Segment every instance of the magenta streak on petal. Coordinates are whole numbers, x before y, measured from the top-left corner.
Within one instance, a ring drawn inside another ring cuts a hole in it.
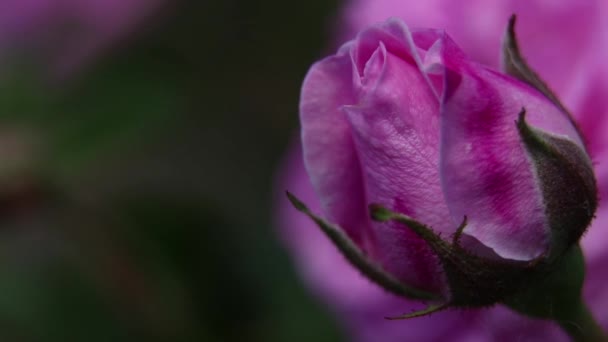
[[[548,240],[548,230],[543,210],[541,192],[534,180],[531,164],[523,149],[514,123],[522,106],[505,102],[490,84],[463,67],[456,78],[456,71],[446,71],[446,95],[442,110],[442,138],[441,167],[443,186],[447,202],[454,217],[467,216],[469,224],[464,232],[473,236],[504,258],[523,260],[534,258],[545,250]]]
[[[535,171],[523,146],[515,125],[519,111],[525,107],[529,124],[548,133],[571,139],[582,147],[582,141],[566,115],[559,110],[536,90],[519,81],[468,61],[451,40],[445,39],[443,43],[442,58],[445,68],[445,85],[442,108],[442,137],[441,166],[442,182],[447,203],[454,218],[468,215],[470,223],[465,232],[475,237],[502,257],[525,260],[533,258],[543,252],[548,242],[548,223],[545,217],[542,195]]]

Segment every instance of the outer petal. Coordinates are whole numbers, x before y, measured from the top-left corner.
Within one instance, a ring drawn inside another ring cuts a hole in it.
[[[452,225],[447,207],[444,202],[438,173],[439,159],[439,102],[429,82],[418,66],[417,48],[407,27],[400,21],[389,21],[385,24],[365,31],[358,37],[351,51],[370,51],[369,47],[376,47],[364,67],[361,77],[360,97],[358,103],[344,108],[350,123],[363,174],[367,203],[380,203],[400,212],[408,214],[442,232],[449,233],[456,231],[457,223]],[[424,241],[407,229],[396,223],[372,223],[377,248],[376,256],[388,271],[409,284],[429,289],[442,289],[444,281],[436,257]],[[355,65],[358,56],[353,54]]]
[[[567,117],[535,90],[520,82],[474,64],[464,59],[454,59],[446,51],[453,48],[453,43],[446,38],[442,55],[445,68],[445,86],[442,110],[442,141],[441,170],[444,193],[450,210],[455,217],[469,216],[469,224],[464,233],[473,236],[504,258],[523,260],[531,259],[546,251],[549,235],[549,229],[539,185],[514,123],[521,109],[525,107],[533,126],[568,138],[583,147],[574,127],[568,121]]]
[[[347,46],[337,55],[320,61],[311,68],[304,82],[301,95],[300,112],[304,158],[308,173],[329,220],[343,227],[352,239],[365,249],[366,232],[371,222],[368,217],[360,168],[350,131],[350,127],[340,107],[344,104],[356,102],[353,87],[353,71]]]
[[[424,76],[412,60],[406,60],[387,50],[383,42],[378,42],[379,46],[368,62],[363,79],[363,94],[358,104],[344,108],[353,130],[353,134],[365,178],[367,200],[371,202],[389,205],[443,232],[453,232],[456,227],[451,224],[449,214],[443,199],[438,170],[439,162],[439,104]]]

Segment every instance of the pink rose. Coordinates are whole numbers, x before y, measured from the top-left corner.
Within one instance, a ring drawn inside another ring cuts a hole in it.
[[[322,203],[317,202],[297,154],[289,158],[281,185],[299,196],[317,212],[325,212],[329,220],[341,225],[361,248],[399,280],[412,286],[447,293],[445,277],[433,259],[433,253],[423,241],[401,225],[370,223],[365,205],[377,202],[410,216],[447,236],[454,232],[464,214],[469,216],[466,247],[478,254],[498,258],[529,260],[544,252],[547,244],[547,218],[539,204],[543,200],[531,176],[534,172],[514,123],[521,108],[527,109],[526,121],[533,127],[564,137],[583,150],[583,145],[573,126],[547,99],[527,86],[500,75],[465,58],[449,39],[434,31],[414,31],[412,44],[407,31],[393,22],[364,32],[353,42],[346,44],[337,55],[315,65],[306,80],[302,95],[302,121],[305,156],[310,176]],[[407,337],[420,340],[445,339],[448,335],[451,340],[533,338],[566,339],[552,323],[527,319],[500,307],[485,311],[450,311],[408,322],[385,322],[382,317],[404,311],[413,304],[386,293],[363,277],[346,262],[310,222],[290,208],[282,208],[282,224],[287,243],[296,251],[297,259],[311,285],[330,301],[357,339],[391,341]],[[608,298],[601,285],[602,273],[593,271],[604,253],[598,248],[603,242],[586,239],[584,245],[589,267],[586,295],[595,297],[591,307],[599,310]],[[601,77],[587,73],[563,78],[579,80],[569,93],[564,86],[556,87],[563,98],[566,93],[592,95],[580,90],[605,81]],[[600,134],[590,134],[583,115],[582,126],[595,161],[601,156],[605,145]],[[590,103],[565,95],[570,108],[587,108]],[[597,55],[579,51],[577,56],[595,65]],[[600,191],[604,189],[602,167],[597,167]],[[593,228],[587,236],[602,237],[601,229]],[[503,32],[508,12],[499,24]],[[592,104],[602,111],[603,100]],[[540,74],[551,74],[546,64]],[[605,324],[608,316],[595,314]],[[598,221],[602,220],[604,211],[600,208]],[[497,140],[488,139],[489,130]],[[473,57],[480,59],[473,48]],[[485,178],[471,175],[490,175]]]

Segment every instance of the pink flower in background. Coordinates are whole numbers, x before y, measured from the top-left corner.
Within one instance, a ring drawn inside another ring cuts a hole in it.
[[[481,1],[454,2],[446,1],[415,2],[411,1],[358,1],[345,12],[350,33],[372,23],[397,15],[407,20],[410,27],[420,26],[444,28],[472,59],[497,68],[499,60],[500,43],[509,15],[516,12],[519,16],[518,35],[523,53],[531,64],[557,93],[580,123],[595,164],[601,198],[606,192],[605,135],[607,102],[599,95],[606,92],[606,68],[601,61],[607,57],[603,2],[596,2],[508,1],[487,2]],[[349,265],[314,224],[291,208],[285,200],[281,199],[281,224],[286,242],[294,252],[306,280],[331,306],[357,341],[440,340],[566,340],[565,335],[551,323],[527,319],[502,307],[485,310],[449,311],[407,322],[387,322],[382,318],[388,314],[402,312],[416,304],[391,295],[369,281]],[[608,305],[607,273],[602,273],[602,264],[608,260],[604,246],[608,241],[608,234],[603,228],[607,211],[601,206],[593,226],[582,242],[588,265],[585,295],[596,316],[604,326],[608,326],[608,315],[600,310]],[[323,192],[324,187],[339,184],[351,189],[360,182],[353,173],[336,174],[333,180],[321,171],[317,176],[317,189],[325,200],[324,209],[330,208],[330,217],[345,226],[352,227],[365,221],[365,205],[355,210],[339,208],[358,195],[351,192],[349,198],[327,197],[333,191]],[[396,254],[381,256],[396,275],[409,282],[441,290],[442,279],[437,279],[431,263],[411,264],[411,250],[425,254],[424,246],[410,246],[409,252],[395,249]],[[300,153],[296,152],[286,160],[279,187],[297,194],[317,212],[321,212],[321,207],[304,169]],[[322,124],[307,127],[319,130],[332,125],[332,131],[345,129],[344,122],[356,132],[373,128],[390,137],[390,129],[409,129],[392,118],[384,125],[370,126],[356,114],[365,110],[365,105],[350,108],[342,117],[335,115]],[[374,58],[369,58],[378,45],[368,44],[372,51],[362,52],[366,57],[356,65],[364,76],[361,85],[374,84],[376,61],[382,60],[396,70],[403,70],[389,53],[377,52]],[[492,247],[498,255],[518,259],[528,259],[539,253],[533,248],[524,253],[516,246],[536,245],[542,238],[506,246],[489,242],[488,237],[473,234],[476,238]],[[304,93],[325,90],[324,84],[333,89],[342,89],[342,93],[332,93],[327,97],[344,98],[359,96],[361,91],[349,93],[351,80],[333,78],[319,79],[314,88],[309,77],[309,91],[305,84]],[[354,133],[354,142],[364,169],[367,162],[381,156],[378,151],[387,149],[376,141],[360,139],[363,135]],[[400,98],[405,104],[413,93],[419,98],[430,94],[412,86],[416,81],[387,77],[382,81],[408,85],[404,94],[393,93],[383,88],[374,89],[388,98]],[[378,174],[368,174],[364,177],[372,178],[372,191],[362,190],[375,201],[391,206],[382,196],[396,187]],[[440,227],[444,220],[434,212],[443,212],[441,203],[425,203],[422,208],[432,208],[423,221],[424,209],[412,216],[434,227]],[[344,66],[335,56],[335,63],[322,63],[317,69],[324,67],[325,75],[336,75]],[[372,250],[373,243],[366,242],[366,229],[358,227],[352,236],[355,241]],[[347,147],[330,160],[337,163],[348,160],[351,147]],[[435,191],[431,185],[406,196],[405,200],[426,198],[419,193]],[[365,42],[360,40],[343,50],[352,49],[365,50]],[[430,121],[416,129],[431,129],[438,123]],[[394,237],[381,235],[384,243],[400,241]],[[388,171],[392,168],[391,163],[376,159]],[[397,272],[409,267],[420,271],[401,274]],[[542,124],[567,127],[551,119]],[[427,170],[418,170],[421,177],[428,176]],[[345,87],[333,87],[338,80],[344,83]],[[409,146],[426,146],[410,140]],[[327,140],[336,137],[328,132],[324,136]],[[408,145],[397,142],[394,146],[401,148]],[[576,140],[575,134],[560,131]],[[331,105],[313,101],[314,106]],[[397,71],[385,75],[403,75]],[[309,168],[313,157],[308,155]],[[403,181],[397,177],[388,181]],[[428,66],[434,65],[430,58]],[[353,164],[355,170],[360,166]]]
[[[161,0],[5,0],[0,3],[0,58],[9,58],[29,51],[42,52],[44,61],[60,74],[72,71],[85,64],[110,45],[123,38],[141,24],[142,20],[153,13],[165,1]]]

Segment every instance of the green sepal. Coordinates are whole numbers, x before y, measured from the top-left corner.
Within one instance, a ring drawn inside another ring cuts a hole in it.
[[[292,194],[286,191],[287,196],[295,209],[303,213],[313,220],[352,265],[356,268],[365,276],[388,291],[397,295],[411,299],[428,300],[437,300],[442,299],[440,295],[433,293],[405,284],[397,279],[368,257],[348,236],[343,229],[336,225],[328,222],[311,212],[305,204]]]
[[[494,305],[524,288],[538,274],[544,273],[546,265],[546,256],[542,254],[533,260],[525,261],[490,259],[472,254],[461,246],[459,242],[461,236],[466,227],[466,217],[457,229],[450,243],[444,240],[429,227],[406,215],[394,212],[377,204],[371,204],[370,209],[372,218],[381,221],[392,220],[401,223],[421,237],[439,258],[448,282],[450,293],[450,298],[444,305],[448,307],[481,307]],[[413,316],[420,316],[417,312]]]
[[[505,305],[520,313],[533,318],[553,320],[575,341],[588,342],[606,342],[608,338],[594,319],[586,307],[582,298],[582,291],[585,274],[585,265],[583,253],[578,244],[568,249],[550,268],[547,272],[538,276],[536,281],[530,283],[528,287],[504,301]]]
[[[592,164],[586,152],[578,145],[569,139],[553,135],[536,129],[528,125],[525,119],[526,112],[523,108],[516,123],[521,139],[530,158],[539,181],[546,213],[551,231],[551,236],[549,256],[551,260],[560,257],[569,248],[577,243],[593,219],[598,203],[597,187]]]
[[[449,306],[444,303],[439,304],[432,304],[428,305],[425,309],[419,310],[401,315],[402,316],[389,317],[385,317],[386,319],[391,320],[401,320],[408,319],[425,316],[447,309]]]
[[[550,319],[560,319],[580,303],[582,287],[584,279],[585,268],[583,255],[580,247],[576,244],[564,255],[559,259],[543,274],[522,291],[506,299],[504,303],[511,308],[530,317]]]

